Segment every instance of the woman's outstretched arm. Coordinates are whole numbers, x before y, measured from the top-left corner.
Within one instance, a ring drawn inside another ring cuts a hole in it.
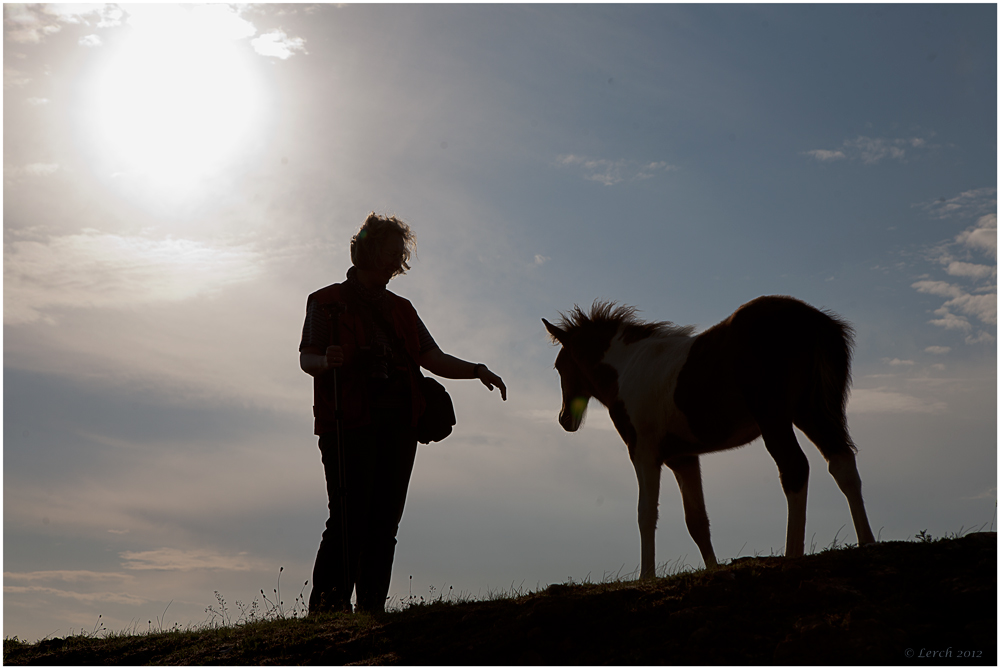
[[[479,379],[491,392],[495,386],[500,389],[502,399],[506,401],[506,388],[501,378],[487,368],[485,364],[465,361],[443,352],[440,348],[436,347],[421,354],[419,362],[420,366],[438,376],[451,379]]]

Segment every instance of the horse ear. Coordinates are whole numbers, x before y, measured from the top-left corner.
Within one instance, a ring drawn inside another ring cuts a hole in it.
[[[564,344],[567,333],[563,330],[547,321],[546,319],[542,318],[542,321],[551,337],[561,344]]]

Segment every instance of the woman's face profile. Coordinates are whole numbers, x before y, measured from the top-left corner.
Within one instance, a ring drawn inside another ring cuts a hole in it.
[[[379,251],[378,258],[378,265],[375,270],[378,274],[380,280],[383,279],[385,284],[398,273],[400,273],[405,253],[405,244],[403,238],[397,235],[393,235],[384,241]]]

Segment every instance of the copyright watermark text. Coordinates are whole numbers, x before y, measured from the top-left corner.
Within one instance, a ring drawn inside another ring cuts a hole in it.
[[[981,659],[983,656],[983,650],[975,650],[955,649],[951,647],[943,649],[936,649],[922,648],[918,649],[910,648],[906,648],[905,655],[907,658],[918,659]]]

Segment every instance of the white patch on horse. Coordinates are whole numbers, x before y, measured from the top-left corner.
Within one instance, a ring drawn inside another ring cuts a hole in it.
[[[686,360],[694,339],[690,334],[691,328],[679,328],[626,344],[624,340],[624,328],[620,328],[604,356],[602,362],[614,368],[618,374],[618,397],[623,403],[630,421],[638,434],[651,437],[657,441],[667,434],[672,434],[686,440],[694,440],[686,419],[673,402],[679,374]]]

